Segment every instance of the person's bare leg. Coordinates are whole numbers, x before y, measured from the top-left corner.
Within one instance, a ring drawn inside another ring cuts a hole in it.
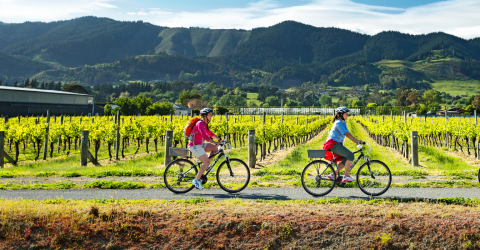
[[[196,180],[200,180],[201,177],[206,170],[210,163],[210,159],[208,158],[207,154],[204,154],[204,155],[198,158],[203,164],[202,165],[199,170],[199,171],[196,176]]]
[[[335,172],[336,170],[336,175],[339,176],[339,172],[346,166],[344,164],[340,162],[340,163],[337,164],[338,168],[338,173],[336,169]]]
[[[345,164],[345,175],[349,175],[349,172],[351,167],[353,163],[353,161],[351,161],[347,160]]]
[[[210,152],[209,157],[216,153],[217,151],[218,153],[218,146],[215,145],[211,143],[207,143],[205,149],[206,152]]]

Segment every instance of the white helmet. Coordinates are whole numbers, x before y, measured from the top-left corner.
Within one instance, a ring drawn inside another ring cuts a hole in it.
[[[350,111],[347,107],[340,107],[335,110],[336,114],[342,114],[346,113]]]

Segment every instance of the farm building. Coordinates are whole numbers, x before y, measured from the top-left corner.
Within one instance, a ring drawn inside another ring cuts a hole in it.
[[[49,90],[1,86],[0,87],[0,115],[5,116],[17,116],[46,115],[48,109],[51,115],[77,115],[98,114],[103,115],[103,108],[94,105],[94,96],[85,94],[80,94],[68,92]]]
[[[187,116],[191,115],[191,111],[193,110],[187,107],[175,104],[173,104],[173,106],[175,110],[174,115],[179,116]]]

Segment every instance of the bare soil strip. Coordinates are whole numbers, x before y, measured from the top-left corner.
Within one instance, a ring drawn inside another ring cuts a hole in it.
[[[0,233],[0,249],[190,249],[390,249],[477,249],[480,245],[480,209],[478,205],[450,205],[426,203],[364,202],[325,202],[328,204],[272,202],[257,201],[245,202],[234,199],[221,202],[214,202],[203,199],[196,199],[173,202],[155,201],[132,202],[127,201],[104,204],[99,203],[55,201],[31,203],[20,201],[4,203],[0,206],[2,213],[2,221]]]

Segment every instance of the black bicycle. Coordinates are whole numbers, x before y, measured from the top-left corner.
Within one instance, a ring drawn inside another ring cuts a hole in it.
[[[370,196],[378,196],[383,194],[390,188],[392,177],[389,167],[384,163],[378,160],[370,160],[368,156],[370,155],[371,147],[369,146],[368,153],[364,153],[362,145],[358,145],[359,150],[353,152],[354,154],[361,153],[353,163],[350,171],[352,171],[359,160],[363,158],[365,161],[359,168],[356,175],[356,183],[362,192]],[[347,184],[342,181],[342,177],[337,175],[332,165],[333,162],[339,174],[337,163],[335,162],[340,158],[336,158],[330,163],[323,160],[314,160],[307,164],[303,170],[301,176],[302,185],[306,192],[314,196],[324,196],[331,192],[335,186],[343,187]],[[324,158],[325,156],[326,150],[308,150],[307,152],[309,158]]]
[[[236,193],[241,191],[247,187],[250,179],[250,172],[246,163],[239,159],[233,159],[228,157],[228,153],[232,146],[227,142],[220,143],[218,152],[209,157],[211,159],[218,156],[210,165],[201,178],[203,186],[209,181],[207,177],[210,172],[216,171],[216,178],[219,186],[228,193]],[[202,162],[193,163],[187,159],[181,158],[173,161],[169,164],[167,166],[164,173],[164,181],[167,188],[175,193],[187,193],[195,187],[191,183],[197,174]],[[170,155],[187,157],[189,150],[182,148],[170,148]],[[225,159],[215,171],[213,168],[221,157]]]

